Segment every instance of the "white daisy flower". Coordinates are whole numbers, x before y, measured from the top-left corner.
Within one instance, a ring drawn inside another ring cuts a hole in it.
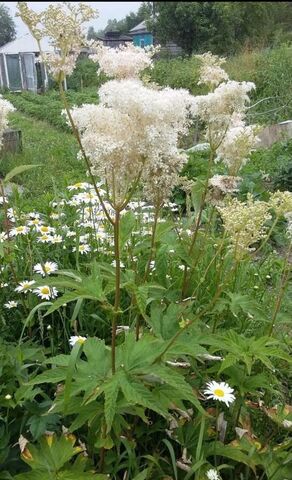
[[[86,337],[80,336],[71,336],[69,340],[69,343],[73,348],[76,343],[78,343],[83,344],[87,339]]]
[[[11,309],[17,307],[18,303],[17,301],[8,301],[8,302],[4,304],[4,307],[7,309]]]
[[[51,237],[49,241],[49,243],[54,244],[62,243],[63,239],[61,235],[58,235],[56,234],[52,236]]]
[[[15,291],[19,293],[26,293],[33,290],[31,288],[34,283],[35,285],[35,281],[34,280],[28,281],[30,280],[25,280],[21,282],[19,282],[19,286],[15,288]]]
[[[8,201],[7,197],[0,196],[0,204],[7,203]]]
[[[234,389],[231,388],[227,383],[223,382],[217,383],[216,381],[212,381],[206,384],[207,388],[204,392],[208,399],[211,399],[218,400],[225,403],[227,406],[235,400],[235,396],[233,395]]]
[[[28,215],[29,218],[35,219],[39,219],[40,217],[40,213],[36,212],[29,212]]]
[[[216,469],[211,469],[206,472],[207,479],[208,478],[210,480],[221,480],[221,478],[218,473]]]
[[[40,225],[42,226],[38,226],[37,229],[41,234],[46,234],[55,233],[55,228],[45,225]]]
[[[0,288],[3,288],[8,286],[8,283],[2,282],[0,284]]]
[[[34,266],[33,268],[36,273],[40,273],[42,276],[49,275],[52,273],[56,272],[58,270],[58,266],[57,263],[48,261],[43,265],[39,263]]]
[[[89,235],[90,234],[84,234],[86,235],[81,235],[79,238],[79,242],[84,244],[85,243],[88,241]]]
[[[37,242],[40,243],[51,243],[52,241],[52,237],[53,239],[52,235],[43,234],[42,236],[38,237],[37,238]]]
[[[34,294],[35,293],[42,299],[50,300],[52,297],[52,299],[57,297],[58,292],[56,288],[54,287],[45,286],[41,286],[33,290]]]
[[[88,183],[84,182],[77,182],[77,183],[73,185],[70,185],[66,188],[70,191],[81,189],[86,189],[91,187],[92,186]]]
[[[31,219],[28,223],[28,226],[32,226],[36,227],[42,225],[43,222],[40,219],[36,218],[32,220]]]
[[[16,227],[11,230],[10,232],[11,236],[26,235],[31,230],[26,226],[23,225]]]
[[[76,235],[76,233],[77,232],[68,230],[66,234],[66,237],[70,238],[71,237],[75,237]]]
[[[60,217],[61,216],[57,213],[51,213],[50,216],[50,218],[54,220],[58,220]]]
[[[14,222],[15,221],[16,213],[14,209],[12,208],[8,208],[7,211],[7,216],[10,220]]]
[[[87,244],[80,244],[78,248],[79,253],[83,254],[81,255],[89,253],[91,251],[91,247]],[[73,247],[73,252],[76,252],[76,247]]]

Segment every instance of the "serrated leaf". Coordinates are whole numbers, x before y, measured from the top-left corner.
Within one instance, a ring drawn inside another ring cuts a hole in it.
[[[119,374],[117,373],[110,378],[102,387],[105,397],[105,403],[104,407],[105,419],[107,427],[107,433],[109,433],[111,429],[112,425],[117,409],[117,399],[119,391],[120,386],[119,379]]]
[[[38,375],[33,379],[28,382],[29,385],[36,385],[44,383],[57,383],[61,381],[65,380],[67,371],[67,369],[63,367],[56,367],[56,368],[46,371]]]
[[[120,226],[120,245],[121,249],[123,248],[125,244],[129,239],[134,228],[136,224],[136,218],[133,212],[128,212],[121,217]]]

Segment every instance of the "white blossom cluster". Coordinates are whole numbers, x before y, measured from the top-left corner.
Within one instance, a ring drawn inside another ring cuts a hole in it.
[[[213,187],[213,188],[217,189],[224,194],[237,192],[239,184],[242,179],[241,177],[232,176],[224,175],[220,175],[216,174],[211,178],[209,180],[209,186]]]
[[[46,10],[40,13],[37,13],[29,9],[26,2],[18,2],[17,7],[18,7],[19,15],[26,24],[36,39],[40,42],[42,38],[49,37],[51,45],[55,48],[55,53],[45,54],[42,51],[42,59],[48,66],[53,77],[58,80],[63,80],[65,75],[70,75],[73,71],[77,57],[82,47],[86,42],[85,32],[83,28],[83,24],[96,17],[97,13],[93,8],[85,3],[78,3],[66,2],[50,4]]]
[[[222,81],[226,81],[230,78],[227,73],[221,66],[222,64],[226,62],[226,59],[212,54],[211,52],[207,52],[201,55],[195,55],[194,57],[198,59],[201,63],[200,67],[199,72],[200,79],[197,85],[204,84],[208,85],[211,89],[218,86]]]
[[[278,217],[287,215],[288,214],[292,211],[292,192],[288,191],[279,191],[279,190],[271,194],[269,201],[269,203],[271,207],[275,212]]]
[[[251,82],[244,82],[228,81],[228,82],[220,84],[214,91],[207,94],[196,97],[198,108],[198,114],[201,120],[207,125],[206,138],[213,150],[217,150],[224,138],[228,129],[236,122],[243,121],[246,106],[249,101],[248,92],[256,86]]]
[[[134,46],[133,44],[125,45],[120,45],[119,47],[115,48],[103,46],[102,42],[92,42],[92,47],[96,52],[89,57],[95,62],[98,62],[99,66],[99,72],[104,72],[107,76],[119,79],[132,78],[137,78],[140,72],[148,67],[152,67],[152,58],[159,48],[155,47],[147,47],[143,48]]]
[[[9,113],[14,111],[15,109],[11,103],[3,98],[1,94],[0,97],[0,150],[1,150],[3,138],[3,134],[6,129],[7,129],[8,125],[8,115]]]
[[[269,212],[270,205],[268,203],[260,201],[254,201],[251,194],[248,194],[247,201],[241,203],[238,199],[234,198],[228,201],[224,207],[217,207],[223,221],[224,228],[230,240],[235,256],[238,260],[243,257],[246,253],[251,251],[250,247],[255,243],[266,237],[267,231],[266,222],[272,218]]]
[[[257,133],[259,129],[257,125],[245,125],[243,119],[237,118],[227,131],[221,143],[218,147],[216,152],[217,156],[215,160],[217,162],[222,161],[228,168],[230,175],[236,175],[243,166],[248,162],[249,156],[252,150],[256,145],[258,141]]]
[[[186,160],[185,153],[180,151],[177,146],[179,136],[186,133],[189,125],[191,116],[196,113],[196,99],[185,90],[173,90],[169,88],[157,90],[145,85],[137,79],[126,79],[122,80],[110,80],[99,89],[100,105],[85,105],[72,109],[72,115],[74,122],[81,133],[82,143],[92,165],[93,173],[101,177],[107,183],[112,199],[119,203],[124,198],[133,182],[141,178],[148,199],[155,203],[160,203],[167,200],[173,188],[179,180],[178,174]]]

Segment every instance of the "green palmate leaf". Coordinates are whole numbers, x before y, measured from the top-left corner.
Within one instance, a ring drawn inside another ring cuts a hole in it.
[[[238,362],[238,356],[232,353],[229,353],[224,359],[221,364],[221,365],[220,369],[218,373],[220,374],[221,373],[228,368]]]
[[[29,385],[36,385],[44,383],[57,383],[66,379],[67,367],[56,367],[56,368],[48,370],[38,375],[33,379],[28,382]]]
[[[130,404],[139,405],[152,410],[164,417],[168,415],[168,411],[160,406],[157,401],[151,392],[142,384],[128,376],[124,375],[120,384],[121,389],[126,399]]]
[[[163,381],[174,388],[179,392],[182,399],[190,401],[201,413],[205,415],[205,412],[200,403],[196,395],[191,386],[185,380],[181,373],[175,371],[171,368],[160,365],[152,365],[150,370],[152,374],[159,377]]]
[[[111,429],[114,418],[117,411],[117,399],[120,387],[120,376],[119,371],[109,379],[102,387],[105,397],[105,403],[104,407],[105,419],[107,427],[107,433],[109,433]]]
[[[146,319],[146,312],[147,302],[149,291],[149,289],[147,285],[143,285],[135,288],[135,295],[136,301],[139,311],[144,318]]]
[[[62,366],[67,367],[69,363],[70,357],[70,355],[60,354],[62,355],[60,355],[46,359],[44,363],[48,364],[52,364],[56,366]]]
[[[144,334],[142,338],[137,343],[133,332],[127,335],[127,336],[123,345],[119,348],[118,353],[121,354],[121,362],[124,366],[125,370],[131,373],[130,374],[143,372],[145,367],[147,368],[163,350],[165,346],[164,342],[160,341],[149,334]]]
[[[162,245],[157,251],[155,263],[156,270],[155,272],[159,281],[162,285],[166,285],[166,277],[168,269],[168,256],[169,258],[168,251],[168,245]]]
[[[231,459],[237,462],[242,463],[248,466],[255,472],[256,465],[255,460],[241,451],[240,446],[235,446],[225,445],[220,442],[213,442],[204,448],[206,448],[205,453],[206,457],[211,456],[220,455]]]
[[[21,165],[14,168],[6,175],[4,179],[4,183],[8,182],[17,175],[29,170],[36,168],[42,165],[38,164],[34,164],[36,165]]]
[[[23,460],[34,470],[45,470],[49,472],[55,472],[60,469],[73,457],[81,450],[74,449],[74,441],[68,437],[62,436],[58,439],[55,435],[51,436],[42,437],[37,445],[28,444],[27,449],[30,455],[23,455]]]
[[[173,223],[168,221],[167,222],[159,223],[157,224],[155,238],[156,242],[159,242],[164,240],[164,238],[163,238],[167,233],[173,229]]]
[[[65,294],[61,297],[56,300],[53,304],[47,311],[44,316],[48,316],[49,315],[60,308],[62,306],[67,303],[82,299],[90,299],[94,300],[95,298],[91,296],[87,295],[79,294],[79,293],[75,291],[73,292],[67,293]]]
[[[128,212],[121,217],[120,226],[120,246],[123,250],[125,244],[129,239],[133,230],[134,230],[136,223],[136,218],[133,212]]]
[[[83,345],[78,342],[76,342],[71,352],[70,359],[68,364],[65,383],[64,396],[64,412],[66,413],[67,406],[70,396],[71,387],[72,381],[76,366],[76,364],[81,355],[82,351]]]
[[[28,422],[27,422],[30,427],[30,431],[34,439],[37,439],[42,435],[48,430],[55,428],[59,421],[59,417],[57,415],[53,414],[47,414],[42,416],[34,415],[29,418]]]

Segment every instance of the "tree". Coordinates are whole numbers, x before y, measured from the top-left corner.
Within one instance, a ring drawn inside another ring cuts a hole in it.
[[[143,21],[148,18],[152,10],[151,6],[152,2],[143,2],[140,6],[137,12],[131,12],[125,16],[122,20],[113,19],[109,19],[107,25],[103,31],[95,32],[94,28],[91,26],[88,31],[87,38],[90,39],[95,39],[98,33],[102,35],[106,32],[116,30],[123,34],[128,34],[130,30]]]
[[[239,49],[248,44],[253,48],[260,46],[268,46],[273,44],[278,32],[291,30],[291,17],[292,11],[291,2],[152,2],[154,14],[152,16],[151,24],[157,41],[163,43],[171,40],[176,42],[188,54],[210,50],[214,53],[227,54],[235,53]]]
[[[16,33],[15,25],[14,21],[9,12],[9,11],[8,7],[3,4],[0,4],[0,46],[1,46],[15,39]]]

